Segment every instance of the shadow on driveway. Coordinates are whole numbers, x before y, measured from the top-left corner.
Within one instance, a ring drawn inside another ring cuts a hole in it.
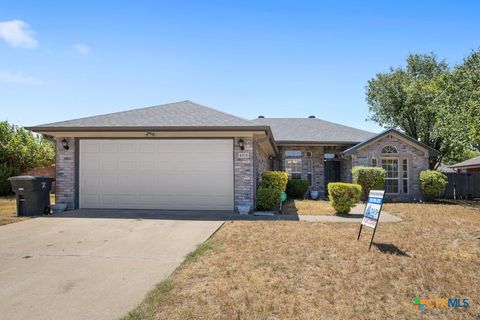
[[[150,210],[128,209],[78,209],[55,214],[48,217],[55,218],[92,218],[115,219],[136,219],[140,220],[147,219],[172,220],[214,221],[230,221],[234,220],[245,221],[274,220],[298,221],[299,219],[297,215],[290,215],[278,214],[271,216],[256,216],[252,214],[246,215],[241,215],[231,211],[202,211],[180,210]]]

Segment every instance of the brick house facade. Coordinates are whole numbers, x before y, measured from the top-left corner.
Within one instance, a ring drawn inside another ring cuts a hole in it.
[[[311,116],[307,118],[261,118],[250,121],[188,101],[100,116],[67,121],[28,128],[34,131],[55,137],[56,143],[56,202],[67,204],[69,209],[82,208],[206,209],[217,210],[236,210],[239,205],[246,205],[253,209],[255,205],[256,190],[262,171],[277,170],[287,171],[291,177],[310,181],[310,190],[318,190],[321,197],[326,196],[326,187],[329,181],[351,181],[351,168],[357,165],[373,165],[386,167],[389,171],[387,195],[392,199],[413,200],[420,198],[418,176],[421,171],[428,169],[429,158],[436,151],[393,129],[377,134],[324,121]],[[69,145],[66,149],[63,140]]]

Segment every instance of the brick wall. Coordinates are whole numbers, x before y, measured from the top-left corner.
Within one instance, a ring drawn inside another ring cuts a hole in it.
[[[252,209],[254,206],[254,191],[255,187],[254,166],[254,143],[253,138],[243,137],[238,137],[234,139],[234,194],[235,210],[238,205],[250,205]],[[238,142],[242,138],[244,142],[244,151],[239,147]],[[247,153],[249,154],[248,158],[240,158],[239,153]]]
[[[276,170],[285,171],[285,150],[298,150],[302,151],[303,155],[300,159],[302,159],[302,168],[301,179],[308,180],[309,166],[308,162],[311,161],[312,165],[312,186],[309,188],[318,191],[320,195],[323,195],[325,191],[324,180],[324,147],[314,146],[310,147],[302,146],[278,146],[280,154],[277,160],[276,166]],[[307,151],[312,152],[312,156],[307,158]]]
[[[62,145],[63,138],[56,138],[56,203],[66,203],[68,209],[73,209],[75,205],[75,138],[68,138],[69,150],[65,150]]]
[[[55,179],[56,175],[56,168],[54,163],[53,165],[46,167],[40,167],[32,169],[22,173],[22,175],[35,176],[39,176],[53,178]],[[56,185],[55,186],[55,181],[53,181],[52,184],[51,192],[55,193],[55,189]]]
[[[272,170],[271,161],[268,154],[259,147],[258,144],[255,144],[255,186],[257,186],[261,178],[261,174],[265,171],[267,171]]]
[[[391,157],[398,158],[399,170],[399,194],[391,194],[387,195],[387,199],[394,200],[417,200],[422,198],[419,187],[419,176],[420,172],[429,168],[429,159],[428,152],[415,147],[410,143],[408,143],[398,136],[394,134],[389,134],[359,150],[357,152],[353,160],[353,166],[366,164],[371,166],[371,159],[373,158],[377,159],[377,166],[381,166],[381,160],[385,157]],[[402,164],[403,159],[408,159],[408,182],[409,188],[408,193],[403,193],[402,186],[402,177],[403,173]],[[382,155],[381,150],[388,145],[394,146],[397,149],[398,153],[397,155]]]

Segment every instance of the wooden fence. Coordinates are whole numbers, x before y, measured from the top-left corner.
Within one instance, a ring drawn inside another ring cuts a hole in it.
[[[476,173],[446,173],[448,179],[448,183],[445,190],[444,195],[445,198],[454,199],[465,199],[480,198],[480,172]]]

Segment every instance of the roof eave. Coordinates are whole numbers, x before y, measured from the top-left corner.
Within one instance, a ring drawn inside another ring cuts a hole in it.
[[[287,140],[279,140],[275,142],[278,144],[276,145],[352,145],[357,144],[360,142],[348,141],[307,141]]]
[[[460,169],[464,169],[480,167],[480,163],[478,164],[474,164],[460,165],[456,164],[458,165],[453,165],[449,166],[449,168]]]
[[[129,126],[107,127],[90,126],[88,127],[74,127],[60,126],[56,127],[46,126],[47,127],[39,126],[34,126],[32,127],[24,127],[28,130],[41,133],[44,132],[96,132],[94,131],[103,132],[119,132],[126,131],[130,132],[153,131],[229,131],[268,131],[271,129],[266,126],[167,126],[169,127],[162,126],[158,127],[154,126]]]

